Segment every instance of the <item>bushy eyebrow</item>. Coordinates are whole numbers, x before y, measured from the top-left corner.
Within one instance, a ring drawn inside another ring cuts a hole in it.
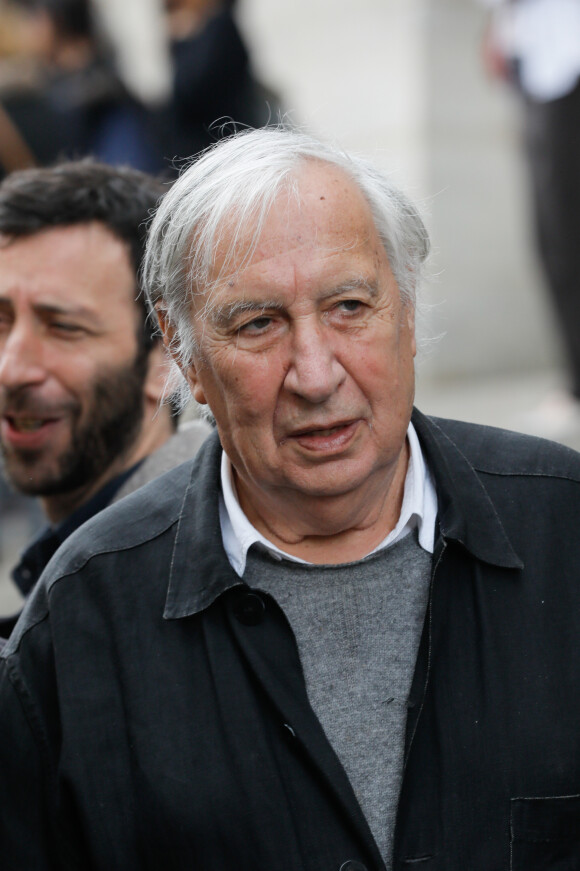
[[[374,300],[379,294],[379,289],[376,281],[372,281],[359,277],[343,283],[328,293],[323,295],[323,298],[331,298],[334,296],[340,296],[348,293],[352,291],[362,290],[368,293],[369,297]]]
[[[229,326],[239,315],[252,314],[262,314],[267,311],[272,312],[282,312],[286,309],[284,303],[277,298],[257,300],[245,299],[234,300],[218,305],[213,305],[207,309],[207,320],[216,328],[223,328]],[[375,281],[370,281],[361,277],[355,277],[320,294],[318,301],[325,301],[336,297],[340,297],[351,292],[362,290],[368,294],[371,299],[376,299],[379,293],[378,286]]]
[[[34,306],[36,311],[49,315],[63,316],[80,317],[95,317],[95,312],[88,308],[81,306],[63,306],[52,304],[39,304]]]
[[[33,303],[33,310],[41,314],[61,316],[94,316],[95,313],[90,309],[83,306],[75,305],[68,306],[51,303]],[[0,296],[0,306],[7,307],[13,307],[13,301],[8,297]]]
[[[225,327],[232,323],[238,316],[251,313],[263,314],[266,310],[271,311],[284,311],[284,305],[278,300],[239,300],[212,307],[208,314],[208,319],[214,327]]]

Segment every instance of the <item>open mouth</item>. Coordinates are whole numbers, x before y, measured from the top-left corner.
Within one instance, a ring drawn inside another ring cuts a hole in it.
[[[5,414],[2,418],[1,430],[3,443],[15,446],[26,447],[37,446],[45,439],[49,437],[58,421],[57,417],[43,417],[32,415],[19,415]]]
[[[22,432],[25,433],[38,431],[44,424],[48,422],[47,419],[35,418],[21,418],[17,419],[8,417],[9,422],[12,428],[18,432]]]
[[[328,428],[315,428],[302,430],[295,433],[294,436],[298,438],[305,437],[330,437],[352,425],[353,421],[347,421]]]
[[[355,419],[341,422],[329,427],[312,428],[297,430],[291,434],[290,439],[296,444],[300,445],[307,450],[319,453],[342,451],[349,445],[357,429],[359,421]]]

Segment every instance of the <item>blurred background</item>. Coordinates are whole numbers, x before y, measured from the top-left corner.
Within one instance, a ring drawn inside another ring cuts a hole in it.
[[[232,127],[210,124],[229,118],[254,126],[277,120],[282,112],[290,122],[374,158],[421,206],[434,243],[429,273],[422,295],[424,345],[418,367],[417,402],[422,411],[541,433],[580,448],[580,412],[568,406],[564,421],[545,413],[547,403],[567,390],[567,366],[535,246],[528,174],[522,143],[522,98],[515,88],[488,73],[482,55],[491,0],[240,0],[236,3],[201,0],[0,0],[0,172],[90,152],[110,162],[125,162],[173,177],[181,159],[189,156]],[[0,561],[10,565],[38,519],[33,506],[4,492]]]

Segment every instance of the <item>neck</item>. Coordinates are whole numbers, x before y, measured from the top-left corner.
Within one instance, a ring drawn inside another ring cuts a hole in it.
[[[54,525],[60,523],[92,498],[109,482],[157,450],[170,438],[174,431],[169,411],[165,408],[159,409],[156,404],[147,404],[143,423],[138,437],[129,449],[121,455],[97,478],[86,482],[74,490],[43,497],[40,499],[42,508],[49,522]]]
[[[42,508],[48,520],[53,526],[62,522],[72,515],[75,511],[90,501],[102,488],[116,477],[129,469],[135,462],[117,463],[110,465],[105,473],[98,478],[84,484],[75,489],[63,493],[51,494],[40,499]]]
[[[383,476],[369,482],[355,493],[349,493],[328,497],[295,496],[292,500],[277,494],[261,493],[259,499],[253,499],[236,477],[240,505],[252,525],[266,538],[285,552],[315,564],[337,564],[361,559],[374,549],[395,527],[400,516],[409,457],[409,447],[406,441],[397,461]]]

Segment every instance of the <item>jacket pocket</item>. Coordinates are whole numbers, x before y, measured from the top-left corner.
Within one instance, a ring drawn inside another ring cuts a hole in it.
[[[511,800],[511,871],[580,871],[580,795],[552,797],[516,798]]]

